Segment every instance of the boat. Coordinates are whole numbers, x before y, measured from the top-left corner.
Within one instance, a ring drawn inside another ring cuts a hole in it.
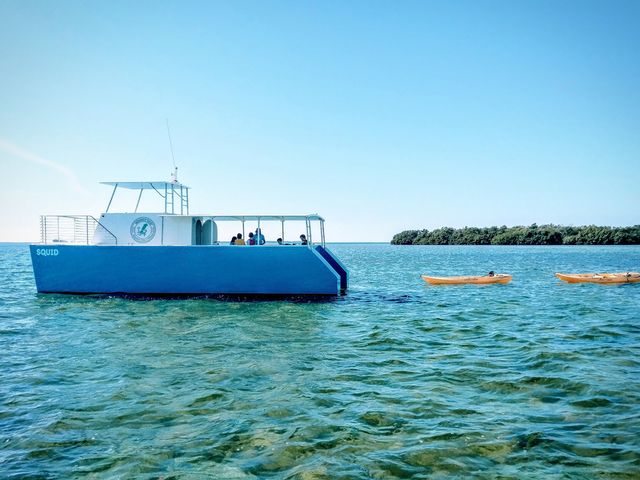
[[[508,284],[512,279],[512,275],[506,274],[495,274],[493,275],[471,276],[436,277],[432,276],[422,275],[421,278],[426,282],[433,285],[440,285],[449,284],[453,285],[464,284]]]
[[[636,272],[623,272],[619,273],[590,273],[574,274],[556,273],[555,276],[561,280],[570,283],[594,283],[611,284],[632,283],[636,283],[640,282],[640,273]]]
[[[325,246],[325,219],[318,214],[296,215],[243,215],[189,214],[189,187],[178,182],[177,175],[170,181],[101,182],[114,188],[107,207],[98,218],[88,215],[46,215],[40,217],[41,243],[29,245],[37,291],[43,293],[138,295],[145,296],[336,296],[345,293],[348,287],[348,271],[339,259]],[[247,228],[257,226],[256,237],[260,239],[279,236],[278,241],[259,241],[253,246],[232,245],[218,237],[218,230],[226,222],[233,222],[231,226],[243,236]],[[135,190],[137,202],[132,212],[109,212],[115,196],[120,190]],[[155,212],[139,212],[140,200],[145,193],[160,200]],[[285,240],[286,227],[290,227],[296,221],[296,235],[304,231],[304,238],[294,242]]]

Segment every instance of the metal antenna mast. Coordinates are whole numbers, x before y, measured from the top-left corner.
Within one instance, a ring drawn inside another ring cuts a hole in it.
[[[172,176],[172,181],[177,182],[177,171],[178,169],[176,165],[175,160],[170,130],[168,118],[166,118],[166,123],[168,136],[170,145],[170,149],[172,157],[172,161],[174,169],[174,172]]]

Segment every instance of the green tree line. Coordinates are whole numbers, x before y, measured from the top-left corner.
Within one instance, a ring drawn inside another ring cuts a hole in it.
[[[530,226],[500,227],[466,227],[459,229],[445,227],[433,230],[408,230],[395,234],[390,244],[399,245],[635,245],[640,244],[640,225],[625,227],[583,226],[535,225]]]

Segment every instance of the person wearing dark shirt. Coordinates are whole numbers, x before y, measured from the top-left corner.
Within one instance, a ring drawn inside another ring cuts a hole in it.
[[[257,228],[255,234],[255,239],[258,245],[263,245],[266,243],[264,235],[262,233],[260,228]]]

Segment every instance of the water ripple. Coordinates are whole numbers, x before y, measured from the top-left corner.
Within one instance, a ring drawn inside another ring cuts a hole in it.
[[[104,478],[223,479],[562,478],[638,478],[640,467],[640,286],[563,285],[552,276],[556,270],[595,271],[640,269],[640,247],[393,247],[386,245],[339,245],[334,248],[352,272],[350,294],[329,302],[264,302],[205,299],[170,300],[36,295],[26,246],[0,246],[0,371],[0,478]],[[490,270],[508,271],[515,276],[512,284],[493,288],[426,286],[419,274],[477,273]]]

